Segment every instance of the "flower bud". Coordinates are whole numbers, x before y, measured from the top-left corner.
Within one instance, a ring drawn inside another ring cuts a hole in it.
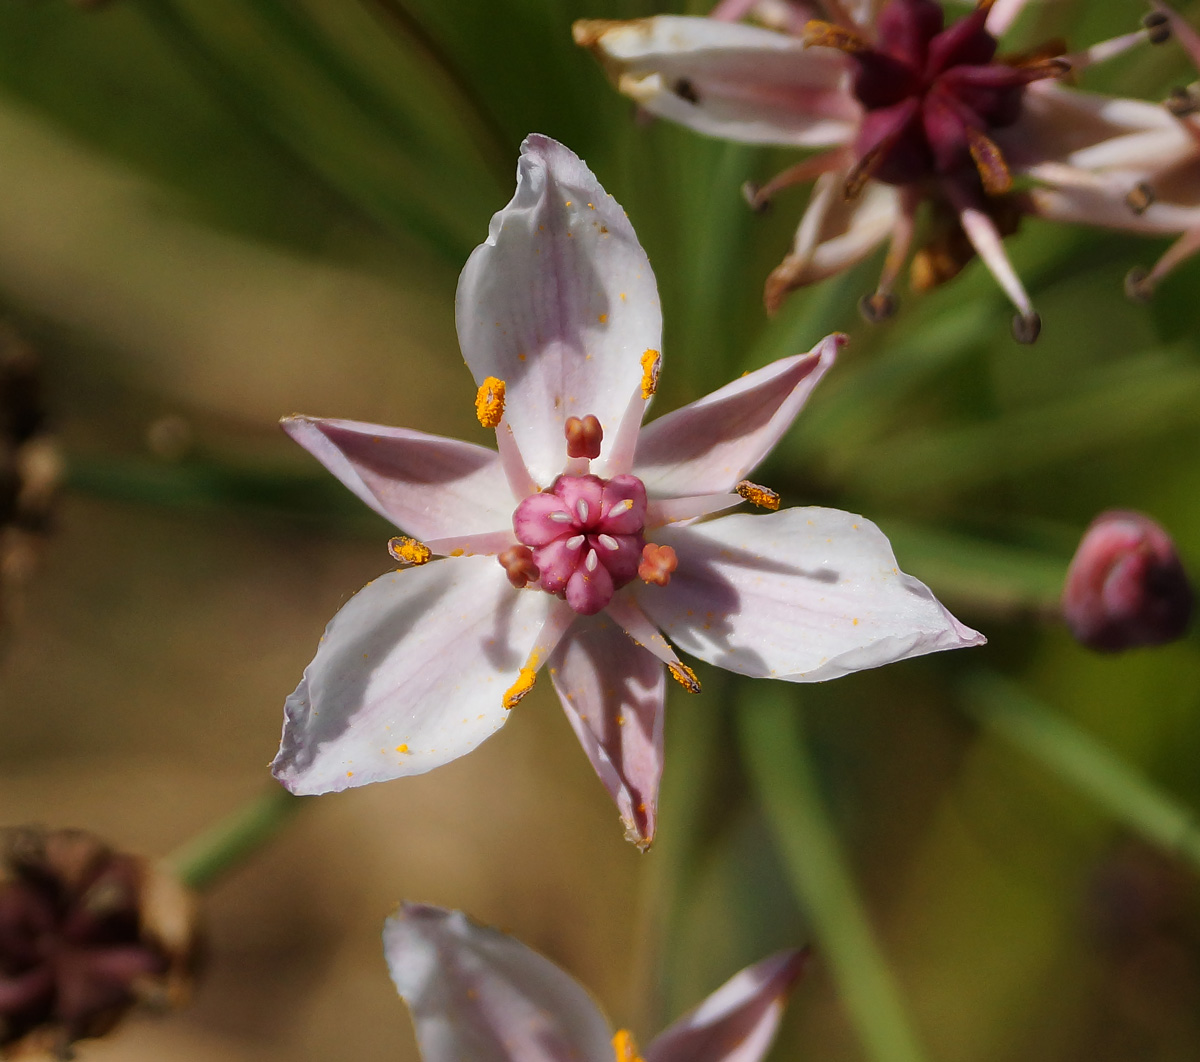
[[[189,990],[197,943],[195,910],[190,894],[177,879],[140,857],[114,851],[98,839],[82,831],[25,827],[0,831],[0,1057],[13,1058],[39,1054],[68,1058],[73,1041],[107,1034],[136,1002],[162,1007],[182,1004]]]
[[[1089,648],[1105,652],[1115,652],[1140,646],[1161,645],[1181,637],[1192,615],[1193,591],[1169,535],[1154,521],[1138,512],[1114,510],[1100,514],[1089,526],[1068,569],[1062,602],[1063,616],[1076,639]]]

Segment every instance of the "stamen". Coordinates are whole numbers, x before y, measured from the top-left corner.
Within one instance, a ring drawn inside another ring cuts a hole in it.
[[[858,304],[859,311],[864,320],[872,324],[878,324],[890,318],[895,314],[897,307],[897,299],[889,292],[877,291],[861,297]]]
[[[567,512],[562,510],[558,510],[548,514],[548,519],[553,522],[558,523],[573,523],[573,517]]]
[[[573,551],[579,549],[585,541],[585,536],[581,534],[572,537],[566,540],[565,547]]]
[[[610,519],[619,516],[632,509],[634,504],[632,499],[626,498],[613,505],[609,510],[607,516]]]
[[[741,480],[733,489],[742,497],[756,506],[773,511],[779,510],[781,501],[780,495],[775,491],[747,480]]]
[[[810,20],[805,26],[802,39],[805,47],[831,47],[850,54],[860,53],[870,50],[870,44],[860,35],[851,29],[820,20]]]
[[[432,557],[432,551],[423,543],[407,536],[397,536],[388,541],[388,550],[392,557],[404,567],[419,566],[429,562]]]
[[[1195,113],[1200,107],[1195,95],[1187,87],[1178,87],[1173,88],[1164,103],[1165,108],[1176,117],[1181,118],[1188,117]]]
[[[475,404],[477,417],[481,425],[486,428],[496,428],[504,416],[506,386],[504,381],[489,375],[478,388]]]
[[[1016,342],[1026,345],[1034,343],[1040,334],[1041,326],[1041,317],[1035,312],[1029,312],[1015,314],[1012,320],[1011,328],[1013,337]]]
[[[611,1040],[615,1056],[615,1062],[643,1062],[632,1034],[627,1029],[619,1029]]]
[[[649,400],[656,392],[661,363],[661,354],[658,350],[647,348],[640,359],[642,370],[641,393],[643,400]]]
[[[701,685],[693,670],[686,664],[676,661],[667,664],[671,676],[686,690],[690,693],[697,694],[701,692]]]
[[[540,574],[530,549],[523,545],[515,545],[498,554],[496,559],[505,570],[510,582],[515,588],[520,589],[539,580]]]
[[[1142,17],[1141,23],[1146,32],[1149,42],[1156,45],[1164,43],[1169,40],[1172,34],[1172,29],[1169,17],[1164,13],[1158,11],[1149,13]]]
[[[968,126],[966,132],[969,150],[977,169],[986,193],[991,196],[998,196],[1010,191],[1013,183],[1011,175],[1000,148],[988,137],[980,131]]]
[[[1125,202],[1134,214],[1140,216],[1155,202],[1156,196],[1152,187],[1145,182],[1138,182],[1125,198]]]
[[[610,551],[616,551],[620,548],[617,540],[610,535],[606,534],[602,534],[598,536],[599,543],[606,549]]]
[[[584,565],[587,571],[594,572],[597,568],[599,561],[596,551],[594,549],[589,551],[585,560]]]
[[[603,433],[602,425],[596,416],[590,414],[582,418],[572,416],[567,418],[564,425],[568,457],[574,459],[597,459],[600,455]]]
[[[520,669],[517,679],[504,695],[501,706],[510,711],[534,688],[538,663],[537,652],[531,654],[525,666]]]
[[[580,522],[587,523],[589,516],[589,506],[586,499],[580,498],[576,504],[576,511]]]
[[[678,559],[673,547],[648,543],[643,548],[642,559],[638,569],[638,576],[646,583],[659,586],[669,585],[671,574],[678,568]]]

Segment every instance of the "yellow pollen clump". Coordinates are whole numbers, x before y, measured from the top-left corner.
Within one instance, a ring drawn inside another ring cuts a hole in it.
[[[661,365],[661,355],[659,351],[654,349],[646,349],[640,360],[643,372],[641,384],[642,399],[647,400],[655,394]]]
[[[510,710],[516,706],[534,687],[538,662],[537,652],[531,654],[525,665],[520,669],[517,679],[504,695],[502,704],[505,709]]]
[[[504,415],[506,386],[504,381],[499,378],[488,376],[478,389],[475,403],[477,417],[481,425],[486,428],[494,428],[499,425]]]
[[[772,489],[751,482],[747,480],[741,480],[734,488],[735,492],[748,501],[759,507],[774,511],[779,510],[781,502],[780,495]]]
[[[643,1062],[638,1052],[637,1046],[633,1036],[629,1030],[619,1029],[613,1037],[612,1042],[616,1062]]]
[[[404,536],[398,536],[389,540],[388,547],[389,552],[396,561],[408,566],[418,566],[429,562],[432,557],[432,552],[429,547],[417,540]]]
[[[692,669],[683,663],[677,661],[668,663],[668,668],[673,678],[686,690],[691,693],[699,693],[701,689],[700,682]]]
[[[405,754],[409,752],[409,748],[407,744],[403,744],[396,746],[395,751],[398,753]]]

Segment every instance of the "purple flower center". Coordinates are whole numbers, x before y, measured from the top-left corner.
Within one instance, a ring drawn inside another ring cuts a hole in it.
[[[988,195],[1008,192],[1012,179],[999,149],[987,132],[1014,124],[1019,115],[1025,87],[1033,81],[1062,75],[1068,67],[1062,60],[1042,54],[1005,61],[995,59],[997,41],[984,27],[991,2],[981,2],[973,12],[945,29],[942,6],[932,0],[887,0],[876,21],[877,41],[873,45],[852,31],[826,23],[810,22],[805,34],[810,45],[835,47],[845,52],[857,68],[853,92],[866,111],[854,149],[858,160],[846,183],[846,196],[855,196],[868,178],[902,186],[933,176],[958,176],[977,173]]]
[[[608,480],[589,474],[559,476],[549,489],[522,500],[513,514],[513,527],[519,541],[528,548],[541,589],[563,597],[577,613],[591,616],[609,604],[615,591],[635,579],[642,557],[647,503],[646,492],[641,480],[631,475],[620,475]],[[527,567],[515,573],[533,583],[532,573]],[[513,577],[516,558],[510,563],[500,559]]]

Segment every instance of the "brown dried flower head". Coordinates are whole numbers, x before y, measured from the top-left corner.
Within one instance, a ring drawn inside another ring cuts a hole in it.
[[[136,1002],[163,1008],[186,1001],[197,949],[196,916],[192,897],[179,880],[141,857],[115,851],[84,831],[22,827],[0,831],[0,1058],[69,1057],[73,1041],[107,1034]]]

